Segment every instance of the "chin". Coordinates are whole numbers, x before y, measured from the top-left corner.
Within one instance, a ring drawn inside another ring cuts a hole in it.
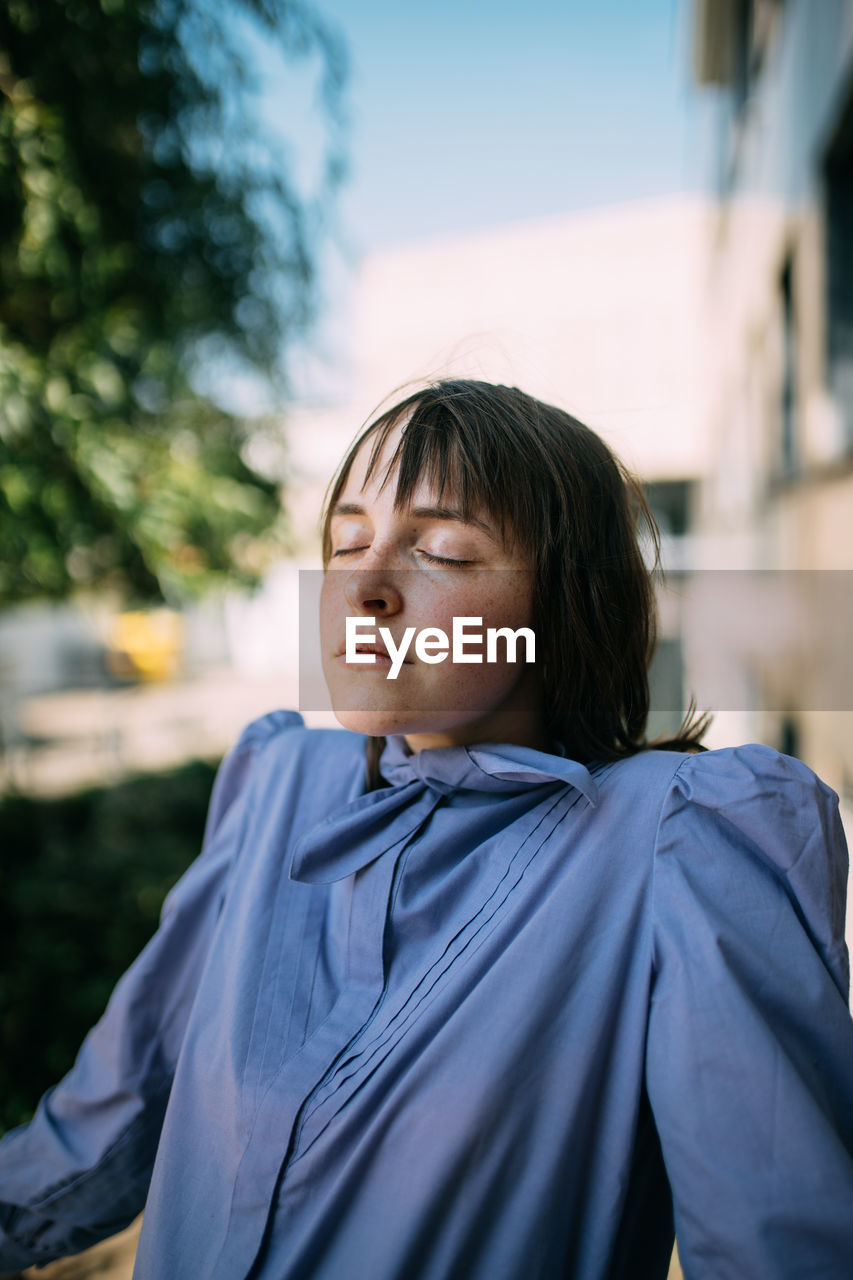
[[[387,727],[387,718],[378,713],[370,711],[346,710],[334,709],[334,714],[341,726],[348,730],[368,736],[387,736],[396,732],[395,728]]]
[[[378,710],[349,708],[345,709],[334,708],[334,713],[337,720],[346,729],[368,736],[392,736],[416,731],[410,716]]]
[[[446,731],[455,727],[459,717],[450,711],[444,715],[425,712],[419,716],[411,711],[361,708],[334,708],[335,717],[345,729],[372,737],[431,733]]]

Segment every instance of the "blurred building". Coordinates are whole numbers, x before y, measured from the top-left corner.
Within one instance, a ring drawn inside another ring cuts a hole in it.
[[[694,0],[694,77],[716,100],[716,133],[711,175],[717,206],[711,238],[705,322],[709,363],[703,432],[711,443],[708,476],[696,510],[710,569],[752,570],[760,593],[762,570],[786,571],[787,611],[780,627],[747,639],[753,696],[752,734],[803,757],[842,794],[850,819],[853,790],[853,693],[850,670],[853,647],[853,151],[853,0]]]
[[[683,532],[691,499],[686,489],[706,471],[710,450],[702,404],[707,395],[706,366],[697,300],[703,295],[712,216],[705,200],[677,195],[667,199],[637,202],[406,245],[367,257],[360,270],[355,291],[353,385],[347,402],[324,408],[297,409],[289,415],[288,428],[295,483],[294,518],[311,531],[329,474],[363,422],[384,400],[425,379],[456,376],[508,382],[569,410],[603,434],[631,467],[661,487],[654,491],[665,521]]]

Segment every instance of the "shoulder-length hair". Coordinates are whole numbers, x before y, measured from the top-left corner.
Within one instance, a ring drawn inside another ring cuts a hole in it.
[[[521,549],[533,567],[533,622],[539,652],[544,655],[546,727],[572,757],[583,761],[619,759],[651,746],[696,751],[708,719],[694,720],[691,709],[674,738],[648,743],[645,736],[649,707],[648,671],[656,639],[656,610],[653,575],[659,564],[659,532],[640,485],[595,432],[561,409],[546,404],[516,388],[470,380],[446,380],[417,390],[372,421],[351,446],[328,490],[323,517],[323,561],[330,561],[330,518],[361,445],[372,440],[366,478],[373,476],[390,432],[404,419],[407,424],[385,471],[396,478],[395,508],[405,508],[421,480],[427,482],[439,500],[450,496],[466,518],[484,511],[496,522],[508,547]],[[385,739],[368,739],[369,785],[379,785],[378,761]],[[653,569],[646,566],[641,543],[645,534]]]

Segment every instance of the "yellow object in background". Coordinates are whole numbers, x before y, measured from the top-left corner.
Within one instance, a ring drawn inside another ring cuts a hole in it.
[[[146,681],[163,681],[175,677],[179,666],[183,644],[183,620],[177,612],[164,608],[145,611],[128,611],[117,615],[113,620],[110,628],[107,664],[111,673],[122,678]]]

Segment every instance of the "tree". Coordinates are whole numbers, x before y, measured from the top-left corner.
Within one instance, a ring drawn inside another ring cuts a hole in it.
[[[323,207],[342,173],[340,134],[344,58],[336,38],[300,0],[7,0],[0,22],[0,543],[0,601],[66,594],[76,587],[112,586],[135,598],[177,598],[225,576],[251,583],[263,565],[264,548],[282,541],[278,484],[258,473],[245,458],[246,425],[199,390],[198,370],[206,358],[240,362],[280,385],[283,347],[310,321],[314,256]],[[320,64],[325,159],[317,198],[306,197],[291,180],[277,140],[266,133],[246,102],[261,35],[289,60],[312,57]]]

